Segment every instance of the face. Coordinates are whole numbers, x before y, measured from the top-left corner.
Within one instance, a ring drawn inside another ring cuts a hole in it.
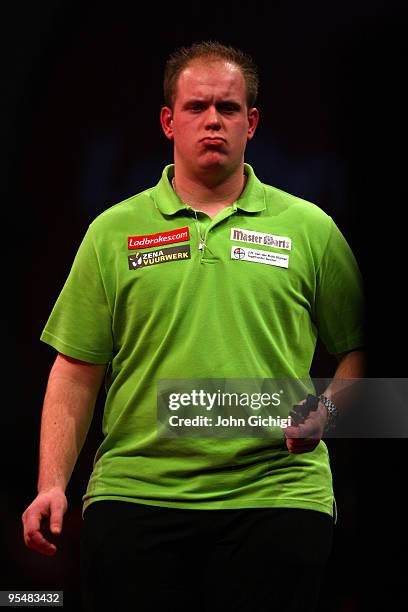
[[[247,141],[253,137],[258,121],[258,112],[256,108],[248,109],[246,101],[246,85],[241,70],[233,64],[219,60],[207,62],[196,60],[188,65],[180,74],[177,85],[174,108],[164,107],[161,112],[161,123],[166,136],[174,142],[174,159],[177,167],[183,166],[184,171],[195,173],[202,171],[213,171],[217,173],[230,174],[242,165]]]

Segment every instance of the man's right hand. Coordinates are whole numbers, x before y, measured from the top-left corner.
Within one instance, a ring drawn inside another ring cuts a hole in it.
[[[56,553],[57,549],[55,544],[46,539],[45,534],[48,530],[53,536],[57,536],[62,532],[63,517],[67,509],[68,503],[64,492],[60,487],[55,487],[46,491],[40,492],[23,514],[22,519],[24,530],[24,540],[27,547],[47,556],[51,556]]]

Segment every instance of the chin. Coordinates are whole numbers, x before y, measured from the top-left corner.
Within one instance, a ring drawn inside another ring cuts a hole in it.
[[[223,168],[231,165],[231,161],[225,155],[218,153],[212,153],[209,155],[207,155],[199,161],[199,166],[203,168]]]

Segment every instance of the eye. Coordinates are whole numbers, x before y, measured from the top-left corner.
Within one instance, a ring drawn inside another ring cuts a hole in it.
[[[236,104],[232,103],[224,103],[226,104],[221,104],[219,107],[220,112],[222,112],[226,114],[232,114],[239,111],[239,107]]]
[[[202,109],[203,111],[204,106],[202,103],[198,103],[198,102],[190,105],[190,110],[194,112],[200,112]]]

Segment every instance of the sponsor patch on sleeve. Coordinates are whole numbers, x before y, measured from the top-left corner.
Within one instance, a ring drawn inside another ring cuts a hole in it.
[[[171,262],[174,261],[181,261],[191,259],[190,244],[186,245],[180,245],[143,253],[137,252],[128,256],[128,260],[129,270],[132,270],[149,267],[153,265]]]
[[[190,239],[189,231],[189,227],[182,227],[174,230],[147,235],[131,236],[128,237],[128,249],[148,248],[150,247],[161,246],[177,242],[182,242]]]
[[[231,259],[246,261],[276,266],[284,268],[288,268],[289,264],[289,256],[287,255],[269,251],[238,246],[231,246]]]
[[[264,245],[287,250],[291,250],[291,239],[287,237],[254,231],[237,228],[231,228],[231,232],[230,239],[236,241],[243,242],[247,242],[260,245]]]

